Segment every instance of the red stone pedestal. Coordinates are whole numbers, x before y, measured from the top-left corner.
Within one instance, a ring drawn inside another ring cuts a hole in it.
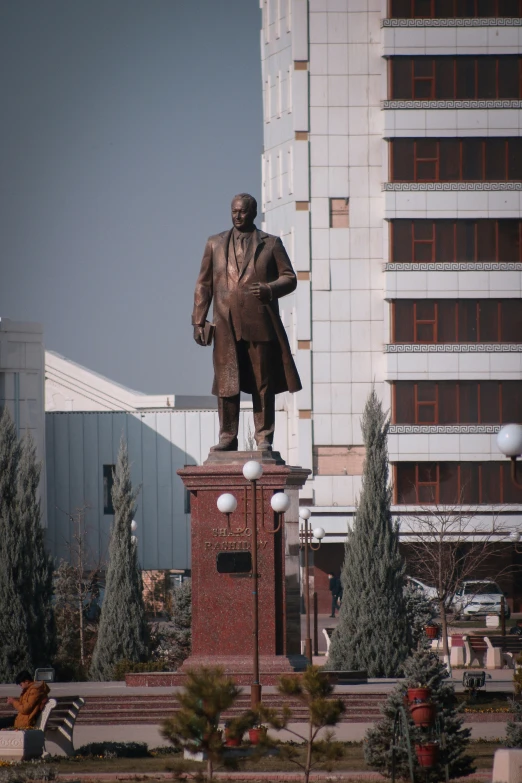
[[[310,471],[297,467],[286,466],[275,453],[227,452],[212,454],[205,465],[186,468],[178,472],[191,495],[192,587],[192,653],[176,675],[181,678],[188,668],[199,665],[222,665],[238,684],[250,684],[252,680],[254,642],[252,580],[252,574],[223,574],[217,572],[216,561],[219,552],[251,550],[252,537],[252,485],[243,477],[242,468],[246,461],[255,458],[263,463],[263,475],[257,482],[257,504],[260,680],[262,684],[274,684],[280,673],[304,669],[307,660],[300,653],[300,609],[299,586],[298,493]],[[280,532],[270,533],[277,525],[277,518],[270,505],[272,494],[285,491],[292,500]],[[225,491],[235,495],[239,505],[229,519],[217,509],[216,501]]]

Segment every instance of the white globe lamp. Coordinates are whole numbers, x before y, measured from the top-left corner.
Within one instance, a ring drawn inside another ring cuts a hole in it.
[[[313,530],[313,537],[318,540],[320,541],[324,538],[326,534],[324,529],[322,527],[318,527]]]
[[[311,516],[311,512],[309,508],[305,507],[301,507],[299,510],[299,517],[304,520],[308,520]]]
[[[237,501],[234,495],[228,493],[224,493],[218,497],[217,502],[217,507],[220,512],[226,514],[231,514],[236,510],[237,506]]]
[[[136,536],[132,534],[131,539],[132,544],[136,545],[138,540]]]
[[[135,533],[138,527],[136,520],[132,520],[130,527],[132,532]]]
[[[500,451],[505,455],[509,457],[514,457],[522,455],[522,425],[518,424],[508,424],[501,428],[497,435],[497,445]]]
[[[516,531],[512,531],[510,535],[510,540],[515,544],[519,542],[521,537],[521,536],[520,532]]]
[[[278,492],[271,497],[271,506],[274,512],[282,514],[286,512],[290,506],[290,498],[286,493],[282,492]]]
[[[261,463],[255,460],[251,460],[246,462],[243,468],[243,474],[245,478],[249,481],[253,481],[257,480],[262,476],[263,472],[263,468]]]

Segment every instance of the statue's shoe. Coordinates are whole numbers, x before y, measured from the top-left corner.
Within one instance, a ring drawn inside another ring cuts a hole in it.
[[[231,441],[226,441],[220,440],[219,443],[211,447],[210,450],[211,452],[218,451],[238,451],[238,440],[239,439],[235,438]]]
[[[263,442],[257,444],[257,450],[260,451],[272,451],[272,444],[268,443],[267,441],[263,441]]]

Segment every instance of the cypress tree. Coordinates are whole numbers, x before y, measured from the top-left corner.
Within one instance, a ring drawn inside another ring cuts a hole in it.
[[[136,499],[140,489],[132,487],[127,446],[122,436],[115,470],[112,497],[115,512],[109,548],[109,563],[107,571],[105,595],[101,611],[99,631],[90,669],[91,679],[105,681],[113,679],[114,666],[122,659],[136,662],[145,661],[148,656],[148,631],[145,616],[141,570],[138,561],[136,544],[131,535],[131,525],[136,509]]]
[[[52,560],[45,550],[38,490],[42,466],[37,462],[34,443],[29,434],[19,443],[15,426],[8,410],[4,408],[0,421],[0,681],[12,681],[17,672],[24,668],[30,671],[37,665],[49,665],[54,648],[54,631],[52,605],[52,583],[53,571]]]
[[[373,387],[362,416],[362,431],[366,452],[362,481],[362,488],[352,530],[348,532],[345,548],[345,558],[341,574],[343,597],[339,615],[339,622],[332,636],[327,668],[331,670],[366,670],[371,677],[396,677],[409,651],[407,622],[403,592],[404,563],[398,547],[398,529],[391,519],[391,488],[388,483],[387,435],[389,423]]]
[[[28,567],[24,575],[24,592],[27,601],[28,625],[31,658],[34,667],[49,666],[56,650],[56,636],[52,603],[54,562],[45,548],[44,533],[41,523],[41,508],[38,494],[41,472],[41,465],[37,460],[34,440],[28,434],[22,439],[18,472],[18,499],[17,508],[19,526],[26,531]]]
[[[390,694],[382,708],[383,717],[376,725],[367,731],[364,744],[365,759],[368,765],[387,777],[391,775],[393,728],[395,714],[400,707],[404,707],[404,699],[407,688],[427,686],[431,689],[430,701],[437,706],[437,720],[439,733],[444,735],[445,742],[440,744],[437,764],[429,770],[421,769],[417,763],[414,746],[423,741],[421,728],[416,727],[408,715],[408,722],[413,749],[415,777],[433,783],[444,780],[446,763],[450,778],[459,778],[471,774],[474,770],[472,757],[466,753],[469,744],[471,731],[463,727],[463,718],[459,712],[453,684],[448,682],[449,672],[436,653],[432,652],[425,638],[416,651],[404,662],[404,681],[398,684]],[[396,769],[398,779],[409,778],[409,773],[406,752],[399,750]]]

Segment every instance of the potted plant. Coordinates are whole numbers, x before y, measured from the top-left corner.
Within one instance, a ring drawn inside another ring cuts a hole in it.
[[[260,723],[258,723],[249,729],[249,739],[252,745],[258,745],[261,741],[264,736],[266,736],[267,730],[266,726]]]
[[[225,722],[225,745],[228,747],[237,747],[241,745],[242,737],[242,731],[240,736],[235,725],[233,721],[229,720]]]
[[[438,639],[440,629],[438,625],[430,622],[425,626],[424,630],[426,635],[428,639],[433,640]]]
[[[436,713],[436,708],[434,704],[426,702],[422,702],[418,703],[410,704],[410,713],[415,724],[416,725],[422,727],[428,727],[434,724]]]
[[[416,687],[407,689],[407,701],[409,705],[417,703],[423,703],[428,702],[431,694],[431,688],[424,686],[419,682]]]
[[[418,762],[421,767],[426,768],[433,767],[436,763],[438,756],[438,744],[435,742],[426,742],[415,746],[416,753]]]

